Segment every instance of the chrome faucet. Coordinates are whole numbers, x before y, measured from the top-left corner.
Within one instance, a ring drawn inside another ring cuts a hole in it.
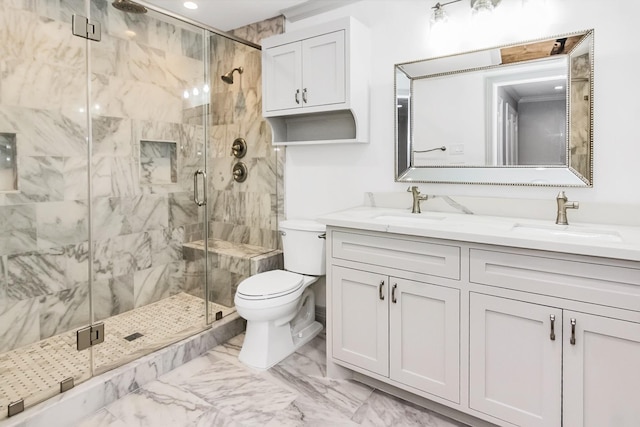
[[[413,199],[412,208],[412,213],[416,213],[417,214],[421,213],[421,211],[420,202],[428,200],[429,195],[421,195],[419,190],[417,186],[410,186],[407,190],[407,192],[411,192],[412,194]]]
[[[556,198],[557,202],[557,213],[556,224],[561,225],[568,225],[566,213],[567,209],[579,209],[579,202],[568,201],[568,199],[564,192],[565,191],[561,191]]]

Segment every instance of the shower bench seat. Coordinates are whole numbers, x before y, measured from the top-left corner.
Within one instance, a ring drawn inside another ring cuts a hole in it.
[[[209,300],[228,307],[234,306],[233,300],[237,287],[241,281],[250,276],[261,272],[283,268],[283,256],[281,250],[240,243],[231,242],[218,239],[209,239],[208,254],[208,264]],[[187,274],[196,279],[194,283],[202,283],[203,277],[199,277],[198,272],[204,275],[204,257],[205,247],[204,240],[200,240],[183,244],[183,257],[187,263]],[[193,289],[201,289],[200,285]]]

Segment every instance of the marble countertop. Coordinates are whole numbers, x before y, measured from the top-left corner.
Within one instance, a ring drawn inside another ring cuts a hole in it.
[[[321,223],[332,226],[425,237],[559,252],[636,261],[640,261],[640,227],[604,224],[572,223],[568,226],[556,225],[553,220],[549,220],[440,212],[424,212],[420,214],[413,214],[407,209],[368,207],[364,206],[349,209],[325,215],[317,219]]]

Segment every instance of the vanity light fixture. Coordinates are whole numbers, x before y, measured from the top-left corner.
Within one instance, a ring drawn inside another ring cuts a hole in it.
[[[183,3],[183,6],[188,9],[193,10],[198,9],[198,7],[197,3],[191,1],[187,1]]]
[[[494,8],[494,4],[493,4],[492,0],[475,0],[472,5],[472,13],[474,16],[480,14],[490,13],[493,12]]]
[[[438,2],[432,7],[433,11],[431,16],[431,20],[432,25],[436,25],[440,23],[444,23],[448,22],[448,16],[444,10],[444,6],[461,1],[462,0],[453,0],[448,2],[442,3]]]
[[[470,0],[470,4],[472,16],[490,15],[494,10],[502,0]],[[433,11],[430,20],[432,27],[441,23],[445,23],[449,21],[448,15],[445,11],[444,6],[445,6],[462,1],[463,0],[452,0],[444,3],[438,2],[432,7]]]

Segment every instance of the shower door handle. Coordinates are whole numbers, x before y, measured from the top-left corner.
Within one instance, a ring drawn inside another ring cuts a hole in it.
[[[194,174],[194,201],[197,206],[202,206],[206,205],[207,201],[206,188],[206,173],[203,169],[198,169]],[[198,176],[201,175],[204,183],[203,188],[203,199],[201,200],[199,199],[199,195]]]

